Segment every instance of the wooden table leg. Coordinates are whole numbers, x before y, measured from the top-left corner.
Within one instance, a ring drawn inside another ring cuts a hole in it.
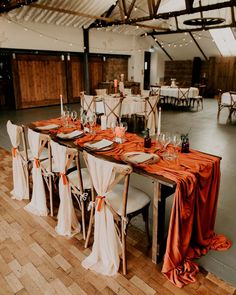
[[[156,264],[157,262],[157,258],[159,254],[158,237],[158,207],[160,196],[161,191],[160,187],[160,183],[157,181],[155,181],[154,184],[154,189],[153,208],[153,221],[152,246],[152,262]]]

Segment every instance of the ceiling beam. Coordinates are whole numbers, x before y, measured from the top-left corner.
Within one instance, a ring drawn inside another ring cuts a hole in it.
[[[0,14],[3,13],[5,13],[15,9],[18,8],[28,5],[32,4],[32,2],[36,2],[38,0],[4,0],[0,1]]]
[[[158,30],[165,31],[165,32],[170,30],[168,29],[157,26],[147,25],[140,23],[134,23],[136,24],[132,24],[132,26],[136,26],[150,29],[154,30]],[[151,35],[153,34],[148,34]]]
[[[191,32],[189,32],[189,34],[197,47],[207,62],[208,58],[207,57],[198,43]]]
[[[185,0],[186,10],[189,12],[187,13],[191,13],[191,12],[193,8],[193,4],[194,0]]]
[[[156,14],[160,5],[161,1],[162,0],[157,0],[157,2],[158,3],[154,4],[154,14]]]
[[[136,0],[132,0],[132,4],[131,2],[129,9],[127,13],[127,17],[129,20],[132,11],[134,7]]]
[[[160,19],[160,18],[164,19],[168,19],[172,17],[175,17],[188,14],[193,14],[199,12],[209,11],[223,8],[228,7],[232,7],[236,6],[236,0],[232,0],[224,2],[215,4],[205,5],[206,6],[193,7],[190,13],[187,9],[176,11],[166,13],[162,13],[154,15],[153,14],[148,16],[130,19],[128,20],[117,20],[108,24],[108,25],[112,25],[112,24],[116,25],[123,24],[132,24],[132,23],[148,21],[154,19]],[[147,0],[148,1],[148,5],[150,8],[151,0]]]
[[[162,47],[158,40],[156,39],[152,36],[154,40],[158,45],[162,51],[166,54],[171,61],[173,60],[173,59],[165,49],[166,48]]]
[[[157,32],[153,31],[148,33],[145,34],[147,35],[154,36],[163,35],[172,34],[183,33],[187,32],[185,33],[193,32],[202,31],[202,28],[200,27],[196,28],[195,28],[180,30],[182,29],[174,30],[169,30],[162,32]],[[218,26],[209,26],[204,28],[205,31],[207,31],[211,29],[218,29],[231,27],[229,28],[235,28],[235,24],[232,23],[230,24]],[[140,35],[143,36],[144,34]]]
[[[48,10],[51,11],[59,12],[60,13],[67,14],[84,17],[86,18],[97,19],[105,21],[109,23],[110,22],[114,22],[114,19],[111,18],[94,15],[92,15],[85,13],[75,11],[59,8],[46,5],[34,3],[33,4],[32,2],[31,7]]]
[[[147,0],[148,7],[149,11],[149,19],[153,14],[153,5],[151,4],[153,4],[152,1],[153,0]]]

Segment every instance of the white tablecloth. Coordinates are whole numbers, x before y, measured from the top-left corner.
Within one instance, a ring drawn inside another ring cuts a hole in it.
[[[234,103],[235,101],[236,103],[236,94],[232,94],[233,102],[231,102],[231,97],[229,92],[224,92],[223,94],[222,92],[221,100],[221,104],[230,105]]]
[[[139,113],[143,113],[145,108],[145,100],[140,96],[128,96],[123,100],[121,110],[121,115],[127,115],[131,116],[133,114]],[[105,113],[103,101],[96,101],[96,112],[99,113]],[[114,97],[113,99],[119,99],[115,97]]]
[[[178,98],[179,94],[179,90],[176,86],[176,88],[169,87],[163,86],[165,87],[161,87],[160,95],[165,96],[173,97]],[[199,95],[199,89],[194,87],[190,87],[189,94],[189,98],[191,98],[195,97]],[[187,92],[188,88],[180,88],[182,89]]]

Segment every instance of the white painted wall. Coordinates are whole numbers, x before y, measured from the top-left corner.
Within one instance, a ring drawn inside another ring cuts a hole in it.
[[[158,51],[156,51],[151,54],[151,67],[150,80],[150,84],[153,85],[160,82],[160,78],[164,78],[165,62],[167,59],[167,58],[165,55]]]
[[[51,50],[71,52],[83,52],[84,48],[83,41],[83,33],[82,29],[74,28],[68,28],[60,26],[35,23],[18,23],[10,22],[4,17],[0,17],[0,47],[5,48],[27,49],[44,50]],[[149,37],[139,37],[103,31],[102,30],[92,29],[89,33],[89,44],[91,53],[125,54],[130,56],[128,63],[128,77],[129,81],[133,77],[134,81],[140,82],[142,88],[143,82],[144,52],[150,48],[151,42]]]

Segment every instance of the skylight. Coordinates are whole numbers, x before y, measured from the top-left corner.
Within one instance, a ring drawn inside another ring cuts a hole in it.
[[[232,31],[231,28],[222,28],[220,29],[213,29],[209,30],[210,33],[219,50],[223,57],[224,56],[236,56],[236,40]]]

